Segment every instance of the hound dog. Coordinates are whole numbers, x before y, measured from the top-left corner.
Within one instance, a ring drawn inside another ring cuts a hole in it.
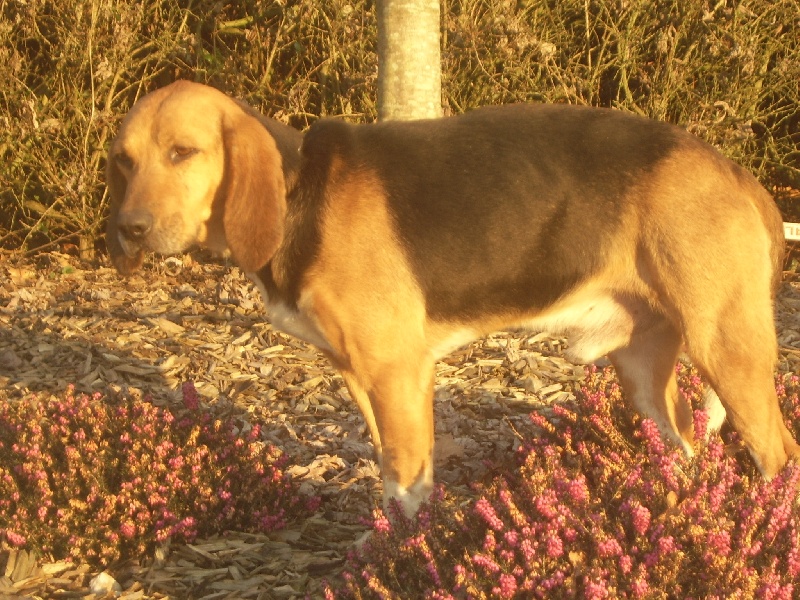
[[[503,327],[567,334],[573,361],[581,363],[608,356],[632,405],[658,424],[663,434],[691,451],[693,436],[691,407],[679,396],[674,367],[682,347],[707,379],[764,476],[771,477],[800,450],[781,417],[772,377],[777,354],[772,302],[779,282],[784,243],[781,217],[771,197],[750,174],[700,140],[674,126],[612,110],[562,105],[517,105],[481,108],[463,115],[434,120],[353,125],[339,120],[321,120],[304,134],[262,117],[216,90],[198,84],[179,82],[143,97],[126,116],[110,149],[107,171],[111,207],[106,240],[114,264],[125,275],[140,266],[144,252],[176,253],[198,244],[229,253],[259,286],[273,326],[316,345],[339,369],[370,430],[384,478],[384,502],[395,496],[411,514],[432,489],[434,360],[475,338]]]

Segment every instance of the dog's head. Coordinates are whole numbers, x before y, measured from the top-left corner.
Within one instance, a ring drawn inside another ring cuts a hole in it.
[[[107,162],[107,182],[110,198],[110,212],[106,235],[107,246],[113,263],[122,274],[130,274],[140,266],[145,252],[172,254],[181,252],[196,244],[220,252],[229,250],[237,264],[245,271],[257,271],[269,261],[282,241],[286,206],[282,159],[274,139],[260,122],[233,100],[215,89],[199,84],[180,81],[144,96],[128,113],[111,145]]]

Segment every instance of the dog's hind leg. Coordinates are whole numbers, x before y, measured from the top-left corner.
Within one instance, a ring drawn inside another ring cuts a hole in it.
[[[611,352],[608,356],[615,368],[624,393],[631,403],[642,415],[655,421],[663,436],[681,445],[688,454],[692,455],[693,439],[692,409],[679,392],[676,377],[675,368],[682,341],[679,331],[665,318],[657,318],[656,323],[646,329],[634,332],[627,346]]]
[[[800,448],[785,425],[776,395],[773,374],[777,347],[771,309],[767,301],[745,298],[729,303],[714,320],[705,318],[687,321],[687,345],[690,358],[713,387],[726,411],[728,421],[740,435],[763,475],[768,478],[774,476],[783,466],[788,458],[800,459]]]

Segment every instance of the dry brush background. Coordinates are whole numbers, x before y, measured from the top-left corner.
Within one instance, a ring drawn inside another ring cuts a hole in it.
[[[181,77],[215,85],[276,118],[302,128],[322,116],[334,114],[365,122],[374,118],[377,68],[374,2],[363,0],[242,0],[148,0],[132,3],[116,0],[3,0],[0,4],[0,204],[0,246],[10,249],[54,248],[90,256],[101,243],[99,233],[106,204],[103,173],[106,148],[122,116],[141,94]],[[612,106],[680,124],[721,148],[723,152],[751,169],[769,189],[800,188],[800,6],[796,0],[563,0],[446,0],[443,4],[443,96],[446,112],[461,112],[475,106],[522,101],[550,101]],[[780,198],[787,219],[800,218],[796,200]]]

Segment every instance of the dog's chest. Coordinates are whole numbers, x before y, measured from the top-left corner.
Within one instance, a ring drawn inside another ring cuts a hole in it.
[[[253,273],[247,273],[248,277],[255,283],[262,296],[269,321],[276,330],[293,336],[305,342],[313,345],[324,352],[331,352],[331,346],[317,325],[303,311],[295,309],[280,301],[270,298],[265,287],[259,277]]]

